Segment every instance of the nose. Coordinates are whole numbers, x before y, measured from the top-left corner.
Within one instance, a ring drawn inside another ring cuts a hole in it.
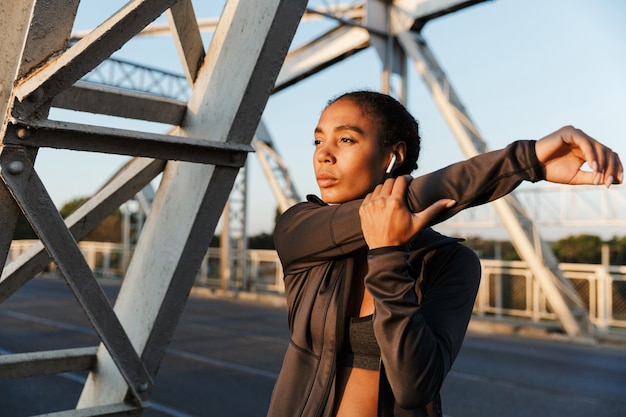
[[[336,160],[334,154],[329,144],[321,144],[317,146],[315,152],[315,156],[316,162],[321,163],[335,163]]]

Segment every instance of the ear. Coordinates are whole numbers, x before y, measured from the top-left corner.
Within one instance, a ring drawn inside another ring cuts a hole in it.
[[[392,153],[396,155],[396,157],[395,168],[396,168],[402,165],[406,155],[406,143],[403,141],[402,141],[395,143],[392,147]]]

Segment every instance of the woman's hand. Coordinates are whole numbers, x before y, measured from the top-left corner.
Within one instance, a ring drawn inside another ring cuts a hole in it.
[[[410,212],[405,200],[405,193],[412,178],[408,176],[403,176],[396,178],[389,178],[384,183],[379,185],[370,193],[366,196],[360,207],[359,213],[361,221],[361,227],[366,241],[370,249],[408,244],[416,234],[429,225],[432,220],[440,211],[453,206],[456,202],[449,199],[439,200],[421,212],[415,213]]]
[[[612,184],[623,183],[623,168],[618,155],[609,148],[589,136],[582,131],[571,126],[566,126],[552,133],[536,142],[536,153],[539,160],[544,166],[546,180],[550,182],[575,185],[584,184],[603,184],[608,187]],[[592,171],[585,171],[580,169],[586,161]]]

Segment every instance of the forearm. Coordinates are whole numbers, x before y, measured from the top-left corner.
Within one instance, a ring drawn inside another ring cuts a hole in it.
[[[369,259],[370,270],[365,282],[375,301],[374,329],[381,352],[382,362],[395,398],[404,408],[414,408],[430,402],[439,390],[460,349],[471,313],[480,275],[479,262],[470,250],[459,245],[459,250],[446,251],[446,255],[435,260],[435,274],[427,278],[430,288],[420,306],[417,298],[415,277],[420,271],[413,270],[408,262],[406,252],[387,248],[371,252],[376,259]]]
[[[503,149],[482,154],[461,162],[456,163],[424,176],[417,177],[410,184],[407,195],[407,201],[411,212],[419,212],[438,200],[446,198],[457,200],[457,205],[441,213],[432,224],[438,223],[467,208],[493,201],[511,192],[523,181],[535,182],[544,179],[543,168],[536,157],[534,141],[516,141]]]
[[[380,349],[382,362],[395,398],[402,407],[410,409],[430,402],[436,393],[446,373],[446,367],[435,336],[422,316],[415,291],[415,279],[409,275],[410,267],[407,260],[408,253],[401,251],[385,252],[385,248],[374,252],[378,260],[374,265],[381,266],[372,268],[366,278],[366,287],[373,296],[375,305],[374,330]]]
[[[275,245],[284,267],[288,266],[295,262],[317,262],[345,255],[365,246],[358,213],[361,200],[357,200],[342,204],[330,206],[317,204],[313,202],[301,203],[293,207],[283,214],[277,224],[274,234]]]

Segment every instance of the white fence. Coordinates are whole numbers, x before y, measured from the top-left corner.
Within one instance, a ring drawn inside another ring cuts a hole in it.
[[[550,310],[545,296],[522,261],[510,261],[482,260],[483,272],[482,280],[475,306],[475,314],[499,317],[519,317],[535,321],[555,320],[556,316]],[[626,266],[617,266],[563,263],[558,266],[570,281],[588,310],[591,320],[598,329],[626,328]],[[247,250],[246,276],[241,276],[235,271],[231,271],[230,277],[220,276],[220,249],[210,248],[203,262],[197,278],[197,285],[215,288],[283,294],[282,268],[274,250]],[[103,242],[80,242],[79,246],[97,277],[123,277],[127,261],[132,254],[125,252],[122,245]],[[32,245],[36,241],[13,241],[9,257],[9,262]],[[50,270],[54,271],[54,266],[50,265]]]
[[[499,317],[511,316],[527,318],[534,321],[547,320],[556,320],[556,316],[550,310],[545,296],[523,261],[515,261],[481,260],[483,269],[481,283],[474,310],[475,314],[489,314]],[[560,263],[559,268],[574,287],[588,311],[590,319],[597,328],[606,330],[612,327],[626,328],[626,266],[617,266],[565,263]]]

